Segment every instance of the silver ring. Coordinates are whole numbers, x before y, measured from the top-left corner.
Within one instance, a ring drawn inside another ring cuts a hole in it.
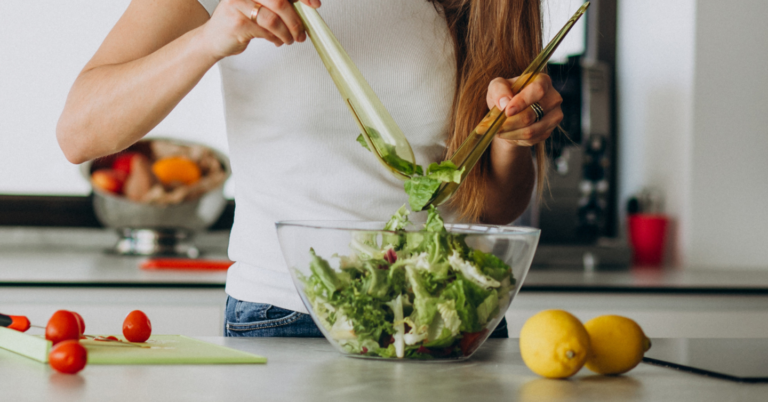
[[[536,122],[538,122],[543,118],[544,114],[543,108],[537,103],[534,103],[530,105],[531,108],[534,112],[536,116],[535,121]]]
[[[249,18],[255,23],[257,23],[257,17],[262,6],[260,3],[255,2],[254,1],[255,5],[250,14]]]

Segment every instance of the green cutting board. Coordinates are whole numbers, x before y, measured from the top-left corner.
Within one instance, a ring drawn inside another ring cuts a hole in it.
[[[121,365],[136,364],[243,364],[266,363],[266,358],[264,357],[221,346],[180,335],[154,335],[145,344],[139,344],[150,348],[141,348],[128,346],[116,345],[106,342],[89,341],[84,343],[88,351],[88,364],[117,364]]]
[[[145,343],[137,344],[148,347],[142,348],[114,343],[85,340],[81,341],[88,351],[88,364],[101,365],[182,364],[249,364],[266,363],[267,359],[264,357],[217,345],[180,335],[154,335]],[[0,327],[0,347],[4,348],[42,362],[47,362],[47,354],[50,343],[39,337],[26,334]]]

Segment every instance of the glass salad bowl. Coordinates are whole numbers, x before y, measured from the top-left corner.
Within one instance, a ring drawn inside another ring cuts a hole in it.
[[[281,249],[296,287],[313,320],[334,347],[346,356],[374,359],[464,360],[470,357],[482,344],[502,319],[527,274],[538,243],[540,229],[474,224],[444,224],[437,214],[431,214],[424,227],[408,222],[399,226],[394,222],[330,221],[283,221],[276,224]]]

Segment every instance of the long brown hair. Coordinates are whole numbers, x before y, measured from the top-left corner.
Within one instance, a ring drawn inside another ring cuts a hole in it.
[[[489,83],[496,77],[509,78],[519,76],[542,48],[542,37],[540,0],[430,0],[444,13],[455,47],[457,70],[457,80],[450,125],[451,131],[447,148],[447,157],[453,154],[487,112],[486,94]],[[459,188],[450,202],[458,211],[462,219],[477,221],[483,218],[487,188],[486,183],[490,170],[490,153],[486,152],[473,170]],[[541,195],[546,181],[547,161],[544,145],[539,143],[536,147],[537,173],[537,194]]]

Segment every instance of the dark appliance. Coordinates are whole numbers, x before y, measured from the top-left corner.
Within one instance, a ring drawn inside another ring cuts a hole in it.
[[[614,171],[611,160],[614,147],[611,138],[611,110],[610,97],[611,79],[608,66],[602,62],[586,60],[580,57],[571,57],[566,64],[553,64],[548,67],[554,86],[563,96],[562,108],[564,115],[560,130],[555,130],[547,143],[551,156],[549,188],[545,192],[543,201],[538,210],[538,226],[542,229],[541,244],[594,244],[599,237],[608,235],[607,217],[609,212],[611,181]]]

